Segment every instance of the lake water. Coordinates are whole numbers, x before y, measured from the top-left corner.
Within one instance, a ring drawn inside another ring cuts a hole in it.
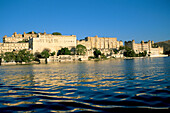
[[[3,112],[42,112],[40,113],[49,112],[113,112],[117,113],[148,112],[163,112],[161,111],[169,112],[170,104],[170,56],[165,58],[149,58],[141,59],[125,60],[117,59],[102,61],[75,62],[69,63],[46,64],[34,65],[0,66],[0,111]]]

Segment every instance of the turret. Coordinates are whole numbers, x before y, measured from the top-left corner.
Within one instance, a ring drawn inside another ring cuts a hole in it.
[[[72,35],[70,36],[76,37],[76,35]]]
[[[5,43],[5,38],[7,38],[7,36],[6,34],[3,38],[3,43]]]
[[[13,36],[16,37],[17,33],[15,32],[14,31]]]
[[[134,49],[135,45],[134,47],[135,43],[135,40],[132,40],[131,45],[130,49],[131,48]]]
[[[123,40],[119,41],[119,46],[123,46],[123,41],[121,41]]]
[[[44,35],[46,35],[46,32],[44,30]]]
[[[151,41],[149,39],[148,44],[151,45]]]
[[[8,36],[6,35],[2,38],[6,38]]]
[[[95,41],[93,42],[95,43],[94,47],[97,48],[98,48],[98,37],[97,34],[94,38]]]
[[[151,51],[152,45],[150,40],[148,41],[149,53]]]
[[[154,44],[154,41],[151,41],[151,44]]]

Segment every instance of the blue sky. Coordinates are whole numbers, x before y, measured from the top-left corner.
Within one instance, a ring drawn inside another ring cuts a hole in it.
[[[82,39],[88,36],[93,36],[97,35],[101,37],[117,37],[118,40],[126,41],[134,39],[136,42],[151,40],[156,41],[154,42],[169,40],[170,38],[170,0],[0,0],[0,15],[1,13],[0,22],[0,42],[2,42],[2,38],[4,35],[11,36],[15,32],[20,33],[32,31],[40,32],[44,32],[51,33],[56,31],[60,32],[64,35],[76,35],[78,39]]]

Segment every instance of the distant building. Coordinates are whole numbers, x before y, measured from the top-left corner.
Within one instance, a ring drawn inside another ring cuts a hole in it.
[[[28,51],[29,47],[29,43],[0,43],[0,53],[10,52],[14,51],[18,51],[23,49],[27,49]]]
[[[24,34],[17,34],[15,31],[11,37],[7,37],[6,34],[3,38],[3,43],[16,43],[22,41],[28,40],[32,37],[33,38],[38,36],[38,34],[35,34],[33,30],[31,34],[26,34],[24,31]]]
[[[30,46],[29,41],[29,39],[33,37],[35,37],[39,36],[32,31],[32,33],[28,34],[27,35],[24,31],[24,34],[17,34],[15,31],[11,37],[7,37],[6,34],[3,38],[3,43],[0,43],[0,53],[10,52],[15,51],[23,50],[24,49],[29,50]]]
[[[121,41],[117,41],[117,38],[107,37],[98,37],[97,35],[94,37],[87,37],[83,40],[77,41],[77,45],[80,44],[86,46],[87,50],[88,50],[87,52],[88,56],[93,56],[93,49],[95,48],[101,50],[102,53],[106,54],[110,54],[110,50],[117,49],[119,49],[120,46],[123,46],[123,42]]]
[[[100,49],[114,49],[112,48],[117,49],[121,46],[123,46],[123,42],[121,41],[117,41],[117,38],[105,37],[98,37],[97,35],[94,37],[87,37],[83,40],[77,41],[77,44],[79,44],[83,45],[87,47],[87,49],[91,49],[95,48]]]
[[[31,45],[30,47],[33,51],[33,53],[37,52],[41,52],[45,49],[50,49],[52,53],[54,51],[57,52],[62,48],[66,47],[70,49],[75,49],[76,45],[76,36],[74,35],[69,36],[61,35],[55,35],[43,33],[44,34],[40,33],[39,32],[38,37],[32,38],[30,40],[30,45]]]
[[[46,32],[42,33],[38,33],[38,34],[32,31],[26,34],[25,32],[22,34],[17,34],[15,31],[11,37],[7,37],[6,34],[3,38],[3,42],[4,43],[0,44],[0,51],[1,53],[10,52],[23,49],[32,50],[32,53],[38,52],[42,52],[44,49],[48,49],[52,52],[55,51],[56,53],[62,48],[66,47],[71,50],[74,51],[75,51],[76,45],[80,44],[86,46],[87,50],[88,50],[87,53],[88,56],[93,56],[94,48],[101,50],[101,52],[105,54],[105,55],[110,54],[113,49],[117,49],[121,46],[123,46],[123,42],[121,41],[117,41],[117,38],[107,37],[97,37],[99,36],[91,37],[86,37],[84,40],[76,41],[76,36],[74,35],[69,36],[61,35],[57,35],[47,34]]]
[[[29,50],[33,53],[37,52],[41,52],[45,49],[49,49],[52,53],[54,50],[57,54],[60,49],[65,47],[73,51],[74,53],[76,46],[76,45],[80,44],[86,46],[87,50],[86,56],[93,56],[94,48],[99,49],[104,55],[109,56],[113,56],[114,54],[114,49],[119,49],[120,46],[123,46],[123,42],[122,41],[118,41],[117,38],[113,37],[97,37],[99,36],[91,37],[86,37],[85,39],[78,41],[80,40],[76,40],[76,36],[74,35],[69,36],[63,35],[57,35],[47,34],[46,32],[42,33],[38,33],[38,34],[32,31],[32,32],[20,34],[14,33],[13,34],[11,37],[7,37],[6,34],[3,38],[3,43],[0,43],[0,53],[10,52],[14,51],[18,51],[24,49]],[[146,51],[148,54],[149,55],[158,55],[163,53],[163,47],[154,47],[154,42],[149,40],[148,42],[141,41],[141,43],[136,44],[134,40],[131,41],[125,42],[125,46],[130,48],[134,50],[136,54],[137,53],[138,53]],[[122,54],[123,52],[119,53]]]
[[[148,55],[156,55],[163,54],[163,47],[154,47],[154,42],[149,40],[148,42],[141,41],[141,43],[135,43],[135,42],[133,39],[132,41],[131,41],[126,42],[125,40],[125,47],[132,48],[130,49],[134,50],[134,51],[137,55],[138,53],[146,51]]]
[[[70,49],[74,48],[75,50],[76,44],[76,36],[74,35],[68,36],[62,35],[58,35],[46,34],[46,32],[42,33],[38,33],[38,34],[32,31],[28,34],[25,33],[25,32],[22,34],[17,34],[15,31],[11,37],[7,37],[6,34],[3,38],[3,43],[0,43],[0,53],[11,52],[17,50],[27,49],[28,50],[32,50],[33,53],[37,52],[41,52],[45,49],[47,49],[51,50],[51,52],[55,51],[56,52],[62,48],[66,47]]]

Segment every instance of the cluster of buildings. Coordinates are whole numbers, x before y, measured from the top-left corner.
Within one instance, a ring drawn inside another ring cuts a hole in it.
[[[86,37],[85,39],[81,40],[77,40],[76,35],[64,36],[66,35],[57,35],[47,34],[46,32],[42,33],[38,33],[38,34],[32,31],[32,32],[28,34],[24,32],[23,34],[17,34],[15,31],[11,37],[7,37],[6,34],[3,38],[3,43],[0,43],[0,54],[3,53],[7,52],[18,51],[24,49],[26,49],[32,52],[33,54],[37,52],[41,52],[45,49],[49,49],[52,52],[56,51],[54,52],[58,53],[58,51],[62,48],[66,47],[70,49],[70,50],[74,52],[77,45],[80,44],[86,46],[87,50],[86,56],[93,56],[93,54],[94,48],[98,49],[103,53],[106,55],[110,55],[113,51],[113,49],[119,49],[120,46],[123,46],[123,42],[122,41],[118,41],[117,38],[113,37],[97,37],[99,36],[91,37]],[[125,42],[125,47],[128,47],[134,50],[136,54],[137,53],[147,51],[148,54],[151,55],[156,55],[163,54],[163,48],[161,47],[154,48],[152,45],[155,43],[153,41],[143,42],[145,41],[140,42],[142,43],[136,44],[134,40],[131,41]]]
[[[137,54],[141,53],[145,51],[147,52],[147,55],[152,56],[157,56],[163,54],[164,50],[163,52],[163,47],[156,46],[156,48],[154,42],[155,41],[150,41],[150,40],[146,42],[142,41],[140,42],[142,43],[135,43],[135,42],[133,39],[132,41],[131,41],[126,42],[125,40],[125,47],[132,48],[130,49],[135,50],[133,51]]]

